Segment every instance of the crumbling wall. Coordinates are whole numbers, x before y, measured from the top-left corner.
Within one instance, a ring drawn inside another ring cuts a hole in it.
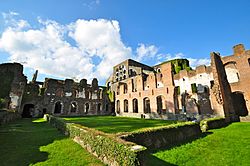
[[[25,76],[23,74],[23,67],[21,64],[17,63],[6,63],[0,65],[0,89],[1,87],[0,98],[1,98],[5,100],[7,104],[5,105],[10,109],[15,111],[19,111],[20,109],[21,102],[24,91],[26,84],[27,80]]]
[[[211,57],[211,64],[214,80],[214,85],[212,89],[213,91],[212,96],[214,100],[212,100],[213,102],[213,108],[217,113],[221,115],[224,113],[224,114],[226,121],[227,122],[238,121],[240,117],[236,116],[234,108],[233,103],[231,96],[231,89],[227,79],[226,74],[220,55],[217,53],[212,52],[210,55]]]

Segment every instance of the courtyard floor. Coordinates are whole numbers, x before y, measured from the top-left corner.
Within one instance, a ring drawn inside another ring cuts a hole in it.
[[[39,165],[45,165],[52,166],[56,165],[65,166],[63,165],[72,166],[80,166],[84,165],[95,166],[99,166],[103,165],[100,161],[86,151],[79,145],[74,142],[70,139],[60,133],[46,122],[42,119],[33,120],[31,119],[22,119],[15,122],[6,125],[0,126],[0,166],[16,166]]]
[[[166,163],[164,165],[198,165],[202,166],[221,165],[226,165],[230,166],[241,165],[250,166],[250,122],[237,122],[239,123],[234,123],[224,128],[218,129],[210,130],[205,137],[201,138],[185,144],[169,149],[161,150],[157,152],[152,153],[156,158],[149,161],[149,165],[162,165],[162,163]],[[160,163],[156,161],[161,161]]]
[[[57,131],[42,119],[22,119],[6,125],[0,126],[0,141],[1,145],[0,152],[0,166],[45,165],[75,165],[73,166],[81,165],[98,166],[103,164],[97,159],[71,140]],[[204,134],[204,136],[200,138],[181,145],[148,153],[147,161],[147,165],[151,166],[178,165],[200,165],[204,166],[209,165],[250,165],[250,142],[250,122],[234,123],[224,128],[211,130]],[[85,126],[94,128],[108,133],[129,132],[139,130],[144,128],[168,125],[172,123],[178,123],[174,121],[152,120],[139,119],[107,116],[94,116],[92,117],[81,117],[63,118],[69,122],[73,122],[81,124]]]
[[[109,133],[130,132],[135,131],[142,129],[151,127],[155,127],[169,125],[174,123],[178,123],[175,121],[157,120],[147,119],[142,119],[125,117],[105,116],[89,116],[87,117],[68,117],[63,119],[67,121],[68,122],[77,123],[87,127],[94,128],[101,131],[108,133]]]

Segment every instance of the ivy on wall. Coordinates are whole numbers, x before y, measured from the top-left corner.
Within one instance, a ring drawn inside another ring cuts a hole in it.
[[[171,62],[172,66],[172,70],[174,74],[178,74],[181,70],[185,70],[189,71],[193,69],[189,66],[189,61],[186,59],[173,59],[175,60],[171,60],[167,62]]]

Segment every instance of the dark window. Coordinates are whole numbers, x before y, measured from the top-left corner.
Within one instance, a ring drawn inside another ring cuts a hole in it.
[[[124,112],[128,112],[128,100],[124,100]]]
[[[85,113],[87,114],[89,111],[89,104],[87,102],[85,105]]]
[[[120,102],[121,101],[117,100],[116,107],[116,111],[119,115],[120,111]]]
[[[143,99],[144,113],[151,113],[150,102],[149,98],[145,98]]]
[[[210,81],[210,88],[211,90],[214,85],[214,81]]]
[[[62,104],[59,100],[58,102],[56,102],[54,110],[54,113],[57,114],[61,113],[62,109]]]
[[[138,113],[138,100],[137,99],[133,99],[133,113]]]
[[[127,84],[124,84],[124,94],[128,93],[127,92]]]

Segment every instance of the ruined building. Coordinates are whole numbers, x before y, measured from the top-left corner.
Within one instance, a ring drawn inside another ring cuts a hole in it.
[[[97,79],[93,79],[91,85],[87,84],[87,80],[83,79],[78,83],[70,79],[63,80],[59,80],[46,78],[44,82],[40,82],[36,81],[37,70],[31,82],[27,84],[27,78],[23,74],[23,65],[16,63],[9,63],[7,64],[1,64],[0,67],[1,80],[0,84],[1,88],[0,95],[1,106],[15,111],[20,113],[24,117],[40,117],[47,113],[62,116],[71,115],[69,116],[90,115],[104,115],[111,114],[111,108],[109,99],[106,93],[106,88],[98,85]]]
[[[0,90],[1,107],[4,108],[9,108],[15,111],[19,111],[20,109],[21,104],[23,95],[25,90],[25,85],[26,87],[27,80],[23,73],[23,67],[21,64],[15,63],[6,63],[4,64],[0,64]]]
[[[21,112],[24,117],[35,116],[40,116],[46,113],[57,115],[67,116],[92,115],[106,115],[111,113],[111,108],[109,100],[105,92],[105,87],[98,86],[98,82],[96,78],[93,79],[91,85],[87,84],[87,80],[83,79],[78,83],[73,81],[72,79],[60,80],[46,78],[44,83],[39,83],[34,80],[26,86],[22,102]]]
[[[198,66],[195,70],[191,70],[188,61],[184,59],[171,60],[155,66],[148,66],[129,59],[113,67],[113,75],[109,78],[107,86],[114,92],[115,106],[115,110],[117,114],[122,116],[149,117],[173,118],[173,114],[177,115],[182,113],[202,115],[207,115],[226,116],[231,121],[238,121],[238,116],[245,117],[249,116],[250,105],[249,101],[250,97],[250,89],[246,87],[250,84],[250,50],[246,50],[242,44],[240,44],[233,47],[234,52],[233,55],[221,57],[218,53],[211,53],[211,66]]]
[[[113,73],[107,81],[107,87],[99,86],[97,79],[93,79],[91,84],[87,84],[87,80],[83,78],[80,82],[76,82],[71,79],[59,80],[46,78],[44,82],[35,81],[38,73],[36,72],[31,82],[27,83],[27,79],[23,74],[23,65],[16,63],[0,64],[1,83],[0,102],[0,107],[7,107],[20,113],[24,117],[34,117],[41,116],[46,113],[62,116],[108,115],[115,113],[119,116],[125,116],[149,118],[177,119],[183,115],[214,116],[225,116],[227,121],[236,121],[249,118],[250,102],[250,88],[247,87],[250,85],[250,50],[246,50],[242,44],[233,47],[233,55],[220,57],[219,53],[211,53],[211,66],[199,66],[192,70],[187,59],[177,59],[169,61],[153,66],[148,66],[130,59],[124,61],[113,67]]]

